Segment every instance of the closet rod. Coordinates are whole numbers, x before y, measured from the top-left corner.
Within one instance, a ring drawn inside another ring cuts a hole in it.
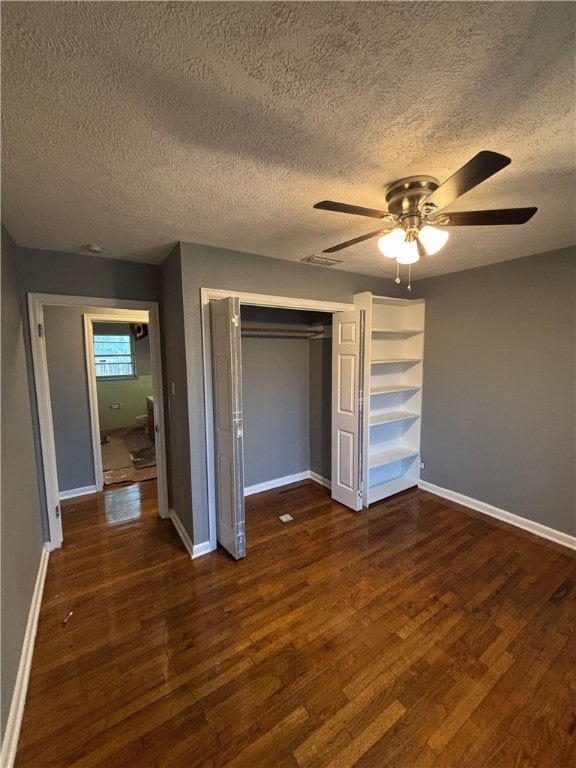
[[[298,336],[305,335],[309,337],[322,335],[324,330],[299,329],[264,327],[245,327],[247,326],[241,328],[242,335],[258,334],[261,335],[263,334],[270,335]]]

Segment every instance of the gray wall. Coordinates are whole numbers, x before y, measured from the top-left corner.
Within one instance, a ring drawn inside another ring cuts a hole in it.
[[[436,485],[453,490],[566,533],[576,534],[575,459],[575,282],[576,250],[572,248],[430,279],[415,284],[415,288],[426,300],[426,322],[422,435],[422,452],[427,466],[421,478]]]
[[[93,450],[92,446],[91,425],[84,345],[83,309],[78,307],[46,306],[44,312],[46,349],[58,479],[59,492],[95,485]]]
[[[189,455],[184,451],[172,454],[172,461],[183,479],[189,473],[192,504],[193,540],[195,544],[208,540],[208,496],[204,393],[200,296],[200,287],[228,289],[263,294],[352,303],[354,293],[369,290],[382,295],[405,295],[405,290],[399,289],[392,280],[385,280],[349,272],[334,271],[326,268],[284,261],[192,244],[182,243],[180,249],[182,268],[182,284],[186,354],[186,374],[188,393],[189,432],[184,421],[171,425],[182,434],[181,441],[189,440]],[[181,515],[183,523],[188,527],[190,523],[186,518],[191,514],[187,512]]]
[[[1,443],[1,641],[2,673],[1,678],[0,739],[3,738],[16,678],[28,616],[43,545],[43,537],[30,405],[22,316],[15,272],[16,249],[8,233],[2,227],[1,270],[1,402],[2,420]]]
[[[178,246],[169,256],[162,265],[162,293],[161,316],[163,331],[163,369],[165,385],[165,420],[169,505],[178,515],[192,539],[191,450],[188,429],[188,394],[186,358],[188,353],[185,338],[185,333],[180,252]],[[201,349],[201,338],[199,334],[190,340],[190,349]]]
[[[18,281],[21,294],[30,292],[149,301],[160,301],[161,290],[160,281],[160,267],[155,265],[97,257],[23,248],[18,248]]]
[[[309,344],[309,381],[310,433],[310,469],[314,472],[327,480],[331,480],[331,409],[332,387],[332,338],[324,339],[310,339]]]
[[[308,470],[310,466],[308,342],[302,339],[284,338],[243,338],[242,343],[244,430],[244,483],[246,487]]]
[[[242,378],[244,441],[244,485],[247,487],[309,470],[310,463],[309,380],[309,351],[307,338],[242,336]],[[245,307],[242,311],[242,327],[257,326],[283,328],[293,325],[306,325],[308,318],[306,313],[261,308]]]

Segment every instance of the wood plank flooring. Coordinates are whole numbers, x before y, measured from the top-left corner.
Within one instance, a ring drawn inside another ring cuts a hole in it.
[[[20,768],[74,766],[78,768],[221,768],[343,768],[354,765],[369,768],[502,768],[512,766],[563,768],[576,764],[576,559],[566,550],[489,520],[419,490],[406,492],[357,514],[331,501],[325,488],[306,482],[247,498],[247,559],[235,563],[221,550],[191,561],[169,521],[157,518],[154,480],[63,503],[64,549],[51,553],[16,766]],[[283,525],[277,517],[289,511],[294,521]]]

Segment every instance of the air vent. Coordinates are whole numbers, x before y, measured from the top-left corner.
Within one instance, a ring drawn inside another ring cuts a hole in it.
[[[326,256],[313,254],[302,259],[301,260],[302,262],[321,266],[330,267],[342,263],[342,260],[334,259]]]

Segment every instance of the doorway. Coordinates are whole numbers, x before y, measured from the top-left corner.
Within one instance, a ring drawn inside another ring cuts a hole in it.
[[[154,384],[152,380],[148,313],[133,312],[119,318],[89,314],[84,315],[85,332],[86,366],[89,386],[95,472],[98,488],[153,479],[157,478],[156,455],[156,438],[154,412]]]
[[[87,328],[91,328],[94,319],[104,322],[124,321],[133,322],[147,322],[150,348],[150,373],[154,394],[152,406],[154,424],[157,473],[157,493],[159,516],[169,517],[167,492],[162,377],[158,305],[154,302],[127,301],[89,297],[76,297],[45,294],[28,294],[34,379],[36,388],[43,474],[49,533],[48,547],[52,549],[62,546],[63,536],[59,502],[64,496],[60,493],[52,402],[47,355],[45,310],[49,313],[52,306],[73,309],[84,322],[69,331],[82,349],[83,378],[78,387],[79,397],[84,397],[88,423],[88,449],[77,450],[70,439],[67,446],[70,455],[92,465],[91,483],[79,489],[91,494],[102,489],[102,459],[100,449],[100,433],[97,411],[95,376],[88,376],[85,350],[90,346],[87,337]],[[75,424],[69,403],[65,403],[69,418],[69,424]],[[67,365],[64,357],[61,368]]]

